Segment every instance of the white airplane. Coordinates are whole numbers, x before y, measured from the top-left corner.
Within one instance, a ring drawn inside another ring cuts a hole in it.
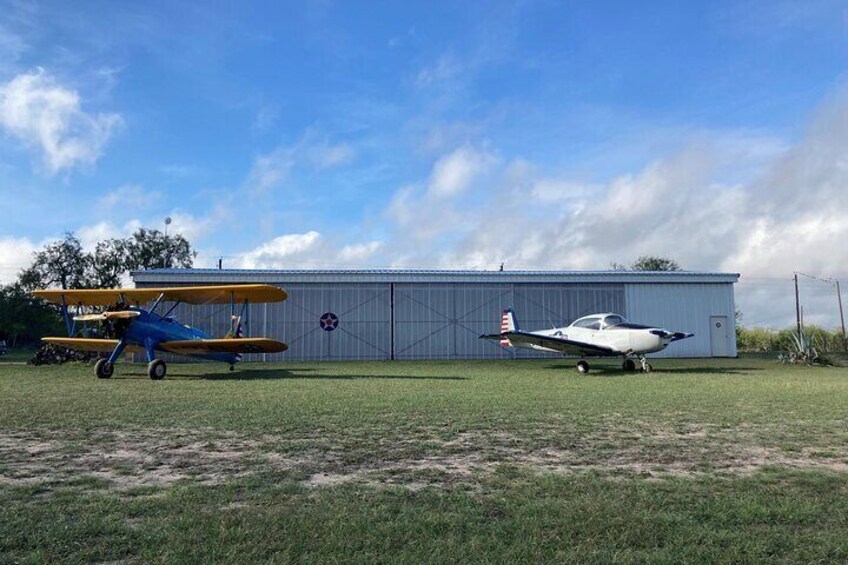
[[[503,314],[500,334],[484,334],[479,338],[497,341],[504,347],[514,347],[586,357],[607,357],[620,356],[624,358],[622,368],[626,371],[634,371],[637,363],[629,357],[639,357],[642,372],[650,372],[653,368],[647,361],[645,354],[663,350],[672,342],[692,337],[694,333],[672,332],[661,328],[630,323],[623,316],[613,313],[594,314],[577,319],[570,326],[534,331],[523,331],[519,328],[512,309],[506,309]],[[582,358],[576,366],[579,373],[587,373],[590,365]]]

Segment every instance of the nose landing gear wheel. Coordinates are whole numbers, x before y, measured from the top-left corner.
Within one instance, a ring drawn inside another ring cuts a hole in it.
[[[589,371],[589,364],[585,361],[579,361],[576,365],[577,370],[582,374],[588,373]]]
[[[110,364],[107,359],[99,359],[95,365],[95,373],[98,379],[106,379],[110,378],[113,374],[114,370],[114,366],[111,362]]]
[[[624,371],[628,372],[632,372],[636,370],[636,365],[633,359],[626,359],[623,363],[622,367]]]
[[[150,379],[155,380],[160,380],[164,378],[166,374],[166,366],[165,362],[160,359],[156,359],[148,364],[147,373]]]

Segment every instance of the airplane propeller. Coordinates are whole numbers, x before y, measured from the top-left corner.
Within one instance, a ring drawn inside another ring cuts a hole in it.
[[[665,339],[671,338],[672,342],[691,337],[695,335],[692,333],[676,332],[672,332],[665,330],[658,329],[650,330],[650,333],[661,337]]]
[[[129,310],[123,311],[105,312],[97,314],[87,314],[74,316],[73,320],[80,321],[100,321],[124,319],[131,319],[139,316],[141,312]]]

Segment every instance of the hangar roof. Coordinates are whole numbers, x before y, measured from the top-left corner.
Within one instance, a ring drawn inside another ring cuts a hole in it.
[[[130,274],[136,284],[152,284],[247,283],[421,283],[605,283],[645,283],[649,284],[692,283],[696,284],[713,283],[731,284],[737,282],[740,275],[735,273],[680,271],[650,272],[634,271],[536,271],[448,270],[422,269],[288,269],[266,270],[244,269],[154,269],[143,271],[134,271]]]

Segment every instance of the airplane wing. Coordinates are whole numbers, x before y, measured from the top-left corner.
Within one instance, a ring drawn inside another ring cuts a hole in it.
[[[610,356],[621,355],[621,352],[608,347],[551,336],[542,335],[530,332],[518,331],[510,331],[499,334],[486,334],[479,337],[499,341],[505,339],[516,345],[535,345],[555,350],[566,354],[596,356]]]
[[[158,346],[161,350],[184,355],[195,355],[215,352],[238,353],[275,353],[285,351],[288,347],[285,343],[266,338],[226,338],[220,339],[183,340],[162,342]]]
[[[162,294],[165,301],[179,301],[191,304],[227,304],[232,301],[237,303],[245,301],[256,303],[271,302],[281,302],[287,298],[286,292],[280,288],[272,285],[254,284],[236,285],[199,286],[120,289],[64,289],[36,290],[31,294],[57,304],[65,303],[69,305],[106,306],[118,303],[123,299],[129,302],[146,303],[157,299]]]
[[[118,340],[110,339],[76,338],[62,337],[44,337],[42,341],[53,344],[62,346],[79,351],[112,352],[118,344]],[[133,345],[127,345],[124,351],[137,352],[144,352],[143,348]]]

